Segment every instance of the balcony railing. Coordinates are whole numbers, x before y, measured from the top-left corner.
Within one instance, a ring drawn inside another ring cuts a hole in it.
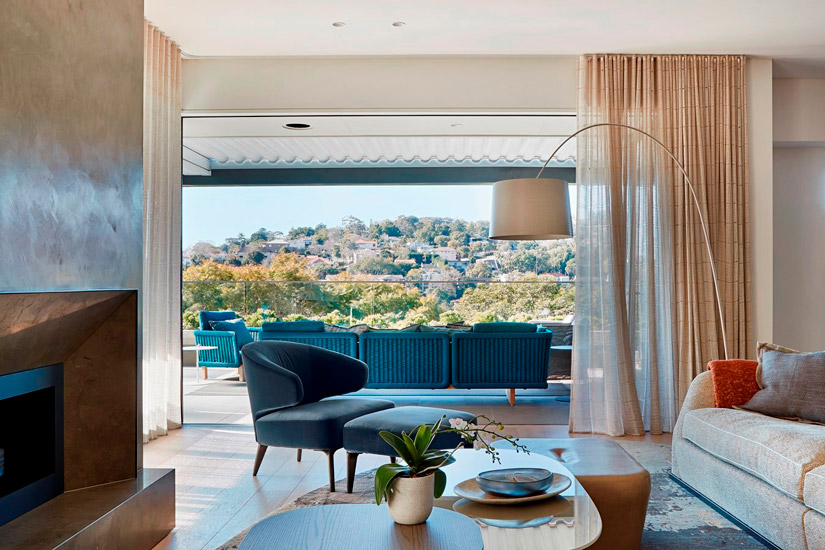
[[[550,281],[539,278],[513,281],[483,280],[449,281],[433,280],[366,281],[362,280],[310,281],[183,281],[182,303],[185,328],[195,328],[197,324],[197,311],[231,309],[245,318],[249,326],[258,326],[266,320],[303,318],[323,320],[329,324],[347,325],[363,323],[382,328],[399,328],[411,324],[444,324],[464,321],[469,324],[486,321],[544,321],[559,320],[573,313],[574,281]]]

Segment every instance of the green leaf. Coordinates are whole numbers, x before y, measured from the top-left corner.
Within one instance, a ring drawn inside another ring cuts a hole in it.
[[[407,463],[414,468],[420,460],[421,456],[416,447],[414,442],[410,436],[404,432],[402,432],[402,438],[405,444],[411,455],[412,461]]]
[[[426,425],[421,425],[416,428],[415,433],[414,443],[420,457],[423,456],[428,449],[434,437],[434,433],[430,427]]]
[[[439,469],[455,462],[455,458],[449,455],[449,453],[445,453],[447,456],[434,457],[433,459],[429,459],[419,464],[418,474],[423,474],[433,470]]]
[[[447,481],[447,477],[445,473],[441,470],[435,470],[434,474],[434,496],[436,499],[442,496],[446,488]]]
[[[402,438],[391,432],[383,430],[378,433],[398,454],[402,460],[408,464],[413,462],[414,458],[410,453],[405,442]]]
[[[395,478],[401,476],[407,478],[410,474],[409,468],[401,464],[384,464],[377,469],[375,476],[375,496],[376,504],[379,506],[384,499],[387,491],[391,483]]]

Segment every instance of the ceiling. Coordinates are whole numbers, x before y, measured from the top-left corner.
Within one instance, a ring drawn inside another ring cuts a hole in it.
[[[527,166],[540,165],[563,140],[576,129],[575,116],[369,116],[348,115],[344,116],[269,117],[193,117],[183,119],[184,175],[210,175],[212,170],[235,169],[312,168],[368,166],[372,167]],[[551,164],[556,167],[575,167],[575,139],[565,145]],[[284,126],[293,123],[309,124],[308,129],[290,130]]]
[[[282,0],[245,0],[229,3],[224,0],[145,0],[146,17],[178,42],[187,56],[219,57],[279,56],[480,55],[575,55],[592,52],[673,53],[737,53],[776,58],[778,76],[811,76],[825,69],[825,3],[821,0],[693,0],[685,2],[653,0],[580,0],[563,2],[543,0],[403,0],[308,0],[301,2]],[[343,22],[346,26],[334,27],[332,22]]]

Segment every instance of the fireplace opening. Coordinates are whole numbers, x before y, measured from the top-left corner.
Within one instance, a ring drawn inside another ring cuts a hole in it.
[[[6,523],[63,492],[63,400],[62,365],[56,365],[8,375],[0,376],[0,526]]]

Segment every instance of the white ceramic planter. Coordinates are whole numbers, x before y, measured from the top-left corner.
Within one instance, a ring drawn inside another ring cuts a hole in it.
[[[421,478],[408,478],[398,477],[393,480],[388,491],[387,498],[390,515],[396,523],[407,525],[419,524],[425,522],[431,514],[434,504],[434,482],[435,476],[429,475]]]

